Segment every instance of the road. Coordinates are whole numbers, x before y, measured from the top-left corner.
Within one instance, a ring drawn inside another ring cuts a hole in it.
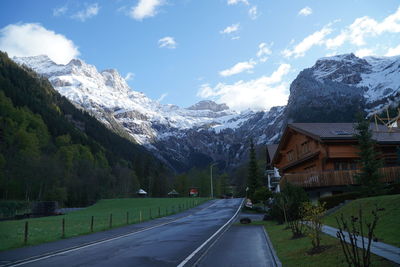
[[[226,225],[238,211],[242,199],[223,199],[215,201],[212,205],[202,209],[198,208],[177,216],[185,216],[180,218],[163,219],[158,226],[150,224],[144,229],[114,238],[110,237],[100,242],[95,242],[88,245],[83,245],[70,249],[64,248],[62,252],[55,253],[50,251],[46,256],[44,251],[37,252],[44,256],[32,255],[35,247],[0,253],[0,262],[5,263],[10,266],[119,266],[184,266],[190,266],[194,263],[213,241],[212,236],[219,237],[214,234],[219,231],[223,232],[222,226]],[[31,260],[21,262],[13,265],[12,261],[25,259],[27,255],[34,256]],[[69,240],[61,240],[53,244],[59,246]],[[53,243],[42,245],[51,249]],[[90,237],[78,237],[83,239]]]

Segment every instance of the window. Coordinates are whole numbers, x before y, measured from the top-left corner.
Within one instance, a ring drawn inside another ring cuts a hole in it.
[[[356,162],[352,161],[338,161],[334,162],[334,170],[353,170],[357,169],[357,166]]]
[[[316,170],[316,165],[314,164],[315,165],[308,166],[304,168],[304,171],[309,172],[317,171]]]
[[[302,143],[300,148],[300,152],[301,154],[305,154],[309,152],[310,152],[310,143],[311,142],[307,141],[303,143]]]
[[[293,150],[289,150],[291,151],[288,151],[287,156],[287,158],[289,162],[294,160],[295,159],[294,155],[294,151]]]

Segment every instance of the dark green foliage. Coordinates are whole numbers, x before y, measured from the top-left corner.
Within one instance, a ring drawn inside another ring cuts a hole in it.
[[[249,156],[248,170],[247,185],[248,189],[249,187],[248,193],[248,197],[252,198],[255,191],[258,188],[262,185],[260,176],[256,157],[256,153],[254,145],[252,138],[250,141]]]
[[[6,54],[0,52],[0,197],[4,199],[46,200],[56,200],[65,205],[76,206],[88,205],[102,198],[134,196],[137,189],[143,187],[152,196],[164,196],[166,192],[168,171],[163,164],[148,153],[144,148],[129,141],[108,130],[104,125],[88,114],[74,107],[70,102],[55,91],[47,80],[37,76],[34,72],[21,68],[9,59]]]
[[[397,166],[400,166],[400,146],[398,147],[397,148]]]
[[[15,216],[16,214],[21,213],[28,213],[30,208],[29,203],[30,202],[20,201],[0,201],[0,218],[10,218]]]
[[[269,212],[270,217],[280,223],[289,223],[297,221],[302,217],[301,211],[302,203],[310,201],[306,193],[303,188],[287,183],[282,187],[282,191],[273,195],[273,203]],[[299,226],[297,223],[293,226]]]
[[[375,150],[375,143],[372,138],[372,132],[370,129],[370,125],[369,121],[364,119],[360,118],[358,123],[355,128],[358,133],[354,136],[357,138],[358,142],[359,153],[358,154],[360,158],[359,163],[361,167],[361,172],[355,176],[356,178],[361,185],[361,189],[364,194],[369,195],[375,195],[380,193],[382,186],[379,182],[380,175],[379,174],[379,170],[382,166],[382,160],[378,156]]]
[[[301,218],[301,207],[303,202],[308,202],[309,200],[307,194],[304,190],[304,189],[298,186],[290,184],[291,183],[286,183],[283,187],[282,191],[281,192],[284,197],[285,197],[288,208],[287,208],[289,220],[292,220]]]
[[[352,200],[360,198],[362,195],[358,192],[346,192],[348,193],[344,193],[330,196],[320,198],[319,200],[320,204],[325,203],[325,205],[326,209],[330,209],[337,206],[347,200]]]

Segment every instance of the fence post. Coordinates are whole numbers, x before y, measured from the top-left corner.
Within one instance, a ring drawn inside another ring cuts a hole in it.
[[[94,216],[91,216],[91,222],[90,227],[90,231],[93,232],[94,222]]]
[[[62,238],[65,238],[65,218],[63,218],[62,221]]]
[[[152,219],[151,207],[150,209],[149,207],[149,219]]]
[[[109,224],[109,228],[112,228],[112,212],[110,215]]]
[[[24,244],[26,245],[28,241],[28,232],[29,228],[28,225],[28,221],[25,222],[24,237]]]
[[[126,220],[128,226],[129,223],[129,212],[127,212],[126,215]]]
[[[139,218],[139,222],[142,222],[142,211],[140,210]]]
[[[161,214],[160,207],[158,207],[158,217],[161,217]]]

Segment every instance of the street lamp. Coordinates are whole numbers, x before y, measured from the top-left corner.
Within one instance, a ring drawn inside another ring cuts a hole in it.
[[[210,181],[211,197],[211,198],[215,197],[213,195],[213,168],[212,170],[213,166],[217,165],[217,163],[212,163],[210,166]]]

